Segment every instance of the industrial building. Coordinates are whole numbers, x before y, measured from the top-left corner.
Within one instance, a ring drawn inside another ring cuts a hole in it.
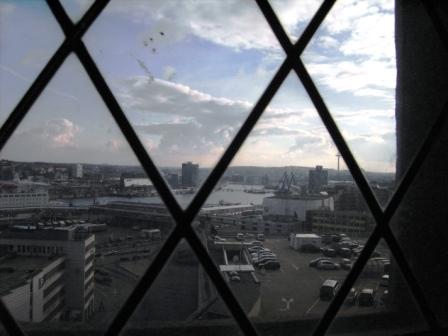
[[[316,166],[315,170],[310,170],[309,173],[308,192],[311,193],[318,193],[323,190],[323,186],[326,186],[328,183],[328,170],[324,170],[322,166]]]
[[[262,204],[263,208],[263,217],[267,220],[292,221],[297,221],[304,222],[306,219],[306,211],[323,208],[331,210],[334,210],[334,202],[332,197],[325,193],[321,193],[314,195],[298,195],[292,194],[269,196],[271,197],[265,197]]]
[[[334,211],[322,209],[314,210],[307,211],[306,217],[307,227],[311,228],[312,232],[321,233],[345,233],[357,236],[365,236],[371,233],[375,225],[373,217],[368,212],[362,211]]]
[[[36,208],[48,206],[49,201],[48,184],[44,183],[38,183],[26,181],[8,181],[0,183],[0,209],[7,208],[19,208],[34,207]]]
[[[29,277],[24,279],[25,283],[38,283],[38,289],[44,291],[43,295],[33,292],[32,300],[21,303],[17,302],[14,297],[18,298],[17,293],[21,290],[26,292],[28,287],[17,287],[17,283],[10,283],[11,288],[4,288],[5,284],[2,284],[2,290],[13,307],[30,301],[36,314],[30,317],[37,320],[41,319],[61,317],[61,319],[79,321],[89,319],[94,310],[94,270],[95,248],[95,235],[85,232],[80,232],[75,224],[71,226],[58,227],[16,226],[7,231],[2,232],[0,236],[0,255],[3,259],[0,265],[4,262],[13,270],[20,269],[22,264],[26,267],[33,267],[34,271],[30,273]],[[56,280],[51,276],[62,269],[64,273],[63,282],[64,291],[60,291],[60,304],[56,306],[56,301],[46,302],[46,298],[50,296],[50,292],[56,291],[55,286],[47,290],[47,296],[44,290],[50,287]],[[31,264],[22,260],[21,258],[35,258],[44,262]],[[49,318],[49,306],[54,308],[58,307],[58,311],[52,311]],[[63,265],[59,267],[62,262],[55,262],[59,259],[63,260]],[[43,305],[43,312],[40,313],[40,305]],[[10,259],[11,255],[18,259]],[[30,291],[34,287],[29,287]]]

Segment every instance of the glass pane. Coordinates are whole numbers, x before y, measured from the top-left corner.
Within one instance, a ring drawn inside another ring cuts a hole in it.
[[[74,0],[61,0],[61,4],[62,4],[67,14],[68,14],[72,21],[76,23],[76,22],[80,20],[85,13],[94,2],[94,0],[80,0],[82,1]]]
[[[64,36],[48,7],[44,1],[8,1],[2,0],[0,4],[0,126],[3,123],[56,50],[63,41]],[[52,94],[62,96],[65,94],[59,91],[57,87],[51,87]]]
[[[139,305],[123,331],[124,335],[133,335],[139,331],[163,333],[163,328],[168,328],[165,334],[169,335],[169,328],[179,326],[184,334],[196,334],[211,333],[221,335],[241,335],[239,328],[231,316],[224,302],[220,297],[214,285],[205,272],[191,248],[186,241],[181,241],[167,264],[161,272]],[[212,318],[216,323],[210,324]]]
[[[359,2],[347,1],[338,1],[329,13],[303,54],[303,60],[355,157],[370,183],[380,203],[385,205],[394,189],[396,161],[395,104],[396,70],[394,40],[394,2],[372,0]]]
[[[384,240],[380,240],[375,252],[376,256],[372,256],[367,263],[340,310],[328,332],[329,335],[336,335],[342,332],[350,332],[356,335],[381,330],[381,335],[391,335],[404,334],[426,330],[428,327],[406,283],[396,262],[392,257],[389,249]],[[320,291],[321,297],[328,292],[332,292],[331,283],[332,278],[323,283]],[[401,305],[401,297],[405,297],[408,303],[405,310]]]
[[[319,299],[319,291],[323,281],[330,276],[340,281],[344,280],[356,255],[361,251],[374,226],[374,222],[359,191],[345,167],[336,171],[336,149],[295,74],[290,74],[248,138],[199,214],[197,230],[201,237],[206,237],[208,250],[246,311],[256,324],[260,333],[268,335],[275,329],[275,333],[289,333],[288,325],[276,321],[295,320],[302,334],[311,334],[330,303]],[[218,192],[222,200],[216,203]]]
[[[0,154],[0,220],[2,224],[2,233],[0,237],[1,272],[0,293],[15,317],[26,328],[51,334],[55,328],[76,326],[77,330],[106,328],[138,281],[143,271],[147,268],[174,225],[169,212],[158,197],[154,196],[155,190],[89,79],[75,56],[70,56],[14,133]],[[64,95],[55,94],[50,87],[57,87]]]
[[[271,0],[269,1],[282,25],[289,37],[291,42],[295,43],[301,35],[316,12],[322,3],[322,0],[304,0],[300,1],[290,0]]]
[[[84,40],[144,145],[155,162],[160,167],[182,206],[186,206],[236,133],[259,97],[271,79],[283,57],[283,53],[255,2],[245,1],[164,1],[160,2],[140,1],[112,1],[86,35]],[[183,169],[183,163],[192,162]]]

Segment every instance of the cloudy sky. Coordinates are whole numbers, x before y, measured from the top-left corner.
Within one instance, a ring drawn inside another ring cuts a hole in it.
[[[159,166],[178,166],[184,161],[194,161],[205,167],[213,166],[225,149],[283,60],[284,54],[264,18],[254,2],[249,0],[123,1],[112,1],[84,37],[84,41],[146,148]],[[395,119],[394,115],[395,57],[393,34],[393,0],[340,0],[336,5],[302,56],[307,67],[362,168],[373,171],[395,171]],[[75,56],[71,54],[3,150],[0,157],[14,160],[127,164],[135,164],[135,159],[124,139]],[[291,165],[336,167],[336,149],[296,76],[292,72],[284,83],[234,161],[233,165],[285,166]],[[0,1],[0,123],[2,123],[63,39],[63,34],[43,1]],[[270,0],[292,41],[296,40],[320,4],[317,0]],[[62,2],[74,20],[78,20],[91,2],[86,0],[66,0]]]

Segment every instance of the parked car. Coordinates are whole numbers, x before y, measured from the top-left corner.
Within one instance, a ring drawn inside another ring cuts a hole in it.
[[[262,248],[264,247],[258,246],[251,246],[253,247],[249,247],[248,250],[248,251],[252,253],[257,252],[264,249]]]
[[[333,249],[327,248],[329,249],[324,249],[323,251],[323,255],[327,257],[335,257],[336,255],[336,251]]]
[[[338,251],[338,253],[341,257],[346,258],[350,258],[352,255],[352,251],[348,248],[340,248]]]
[[[309,266],[312,267],[316,267],[319,261],[324,260],[331,261],[331,259],[329,258],[322,257],[314,259],[313,260],[309,262]]]
[[[244,236],[244,234],[242,233],[237,233],[236,238],[237,240],[242,241],[245,239]]]
[[[280,267],[280,263],[276,260],[267,260],[264,262],[259,264],[258,266],[261,268],[272,270],[279,269]]]
[[[319,261],[316,267],[317,269],[326,270],[336,270],[340,269],[340,265],[337,263],[330,261],[323,260]]]
[[[350,259],[344,258],[342,259],[340,264],[342,269],[349,270],[351,269],[352,265],[352,261]]]
[[[368,288],[366,289],[362,289],[358,299],[359,306],[373,306],[375,302],[375,291],[372,289]]]
[[[266,240],[265,239],[264,234],[260,233],[258,234],[257,235],[257,240],[262,241]]]
[[[322,285],[320,289],[320,299],[328,301],[332,299],[335,295],[339,287],[339,285],[338,281],[327,279]]]
[[[278,262],[278,259],[274,256],[275,257],[270,256],[272,257],[267,257],[259,259],[254,262],[254,265],[258,267],[262,267],[263,264],[269,261],[274,261]]]
[[[262,247],[263,245],[264,244],[260,241],[253,241],[249,243],[253,246],[258,246]]]
[[[389,280],[390,278],[388,274],[384,274],[381,279],[379,285],[383,287],[388,287],[389,285]]]
[[[355,288],[351,288],[351,289],[348,294],[345,303],[348,305],[355,305],[358,297],[358,292]]]

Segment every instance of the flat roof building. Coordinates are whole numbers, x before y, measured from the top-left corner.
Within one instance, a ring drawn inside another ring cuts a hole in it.
[[[19,227],[3,232],[0,236],[0,256],[15,255],[21,257],[31,257],[52,258],[55,256],[60,256],[64,257],[64,268],[67,275],[64,281],[65,291],[71,295],[65,296],[64,305],[62,309],[61,318],[68,320],[74,320],[79,321],[87,319],[93,314],[94,304],[94,268],[95,246],[95,235],[79,231],[76,225],[52,228],[40,228],[31,226]]]
[[[46,257],[28,256],[10,256],[0,261],[1,280],[0,285],[0,297],[17,320],[23,322],[40,322],[60,319],[64,309],[66,297],[64,276],[65,274],[65,258],[57,255],[50,259]]]

